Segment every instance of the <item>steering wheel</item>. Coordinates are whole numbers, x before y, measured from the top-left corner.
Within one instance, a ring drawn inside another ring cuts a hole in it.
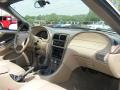
[[[17,54],[18,53],[19,54],[23,52],[26,48],[30,40],[30,32],[28,31],[20,31],[16,33],[14,41],[14,48]]]

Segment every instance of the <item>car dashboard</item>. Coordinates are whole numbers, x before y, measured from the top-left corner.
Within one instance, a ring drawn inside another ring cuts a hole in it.
[[[85,31],[81,29],[70,29],[62,28],[64,29],[56,28],[45,27],[46,33],[45,31],[41,33],[40,32],[42,31],[44,31],[39,28],[39,32],[40,31],[38,34],[44,34],[42,35],[36,35],[46,39],[48,44],[47,45],[46,53],[47,57],[47,61],[49,61],[49,65],[47,71],[41,73],[43,77],[48,79],[48,77],[54,81],[54,78],[56,81],[56,78],[61,77],[61,79],[57,81],[67,80],[66,79],[71,76],[72,71],[73,71],[79,67],[84,67],[95,70],[97,71],[113,77],[118,78],[120,77],[120,71],[119,73],[120,67],[116,64],[120,63],[120,61],[115,59],[116,58],[118,59],[120,56],[120,45],[119,40],[114,33],[114,35],[109,35],[111,34],[97,31]],[[47,36],[47,40],[46,38]],[[46,35],[47,34],[49,35]],[[63,76],[64,75],[66,76]]]

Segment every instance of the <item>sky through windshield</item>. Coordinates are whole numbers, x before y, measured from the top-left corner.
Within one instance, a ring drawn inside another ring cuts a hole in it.
[[[19,4],[13,4],[12,7],[17,11],[24,16],[27,15],[36,16],[40,14],[43,15],[54,13],[58,14],[59,15],[75,15],[86,14],[90,11],[89,10],[84,3],[80,0],[49,0],[51,4],[44,7],[45,8],[41,8],[37,9],[39,8],[34,8],[34,2],[36,1],[32,0],[25,0],[23,1],[17,3]]]

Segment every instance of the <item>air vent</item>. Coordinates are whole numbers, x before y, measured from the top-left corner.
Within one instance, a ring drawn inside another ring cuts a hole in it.
[[[67,35],[61,35],[60,38],[60,40],[64,40],[65,42]]]
[[[56,34],[53,36],[53,39],[59,40],[60,35]]]
[[[67,35],[61,34],[55,34],[53,37],[54,40],[58,40],[65,41],[67,37]]]

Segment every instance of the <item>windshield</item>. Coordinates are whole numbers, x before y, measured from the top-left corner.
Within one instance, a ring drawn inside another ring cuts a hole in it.
[[[33,26],[37,26],[41,25],[48,26],[54,28],[72,28],[76,29],[83,28],[88,28],[94,30],[112,31],[111,27],[105,22],[102,20],[89,8],[80,0],[57,0],[57,3],[56,0],[49,0],[50,4],[47,4],[45,7],[41,8],[35,8],[34,6],[35,0],[24,0],[11,5],[16,11],[20,14]],[[120,0],[110,0],[115,6],[118,9],[120,9]],[[119,5],[118,3],[119,1]]]

